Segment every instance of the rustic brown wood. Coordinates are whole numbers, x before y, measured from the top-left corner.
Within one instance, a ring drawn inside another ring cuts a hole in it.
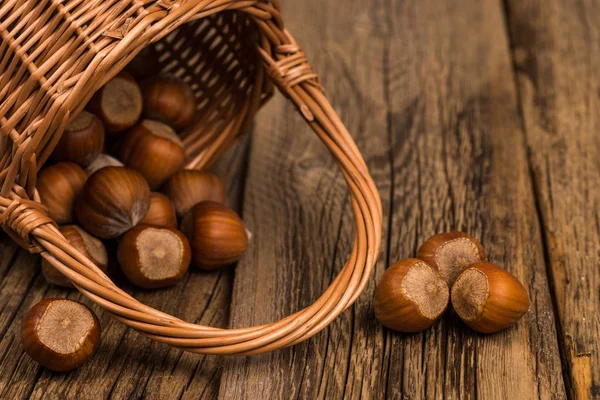
[[[0,243],[0,338],[0,399],[36,398],[51,399],[145,398],[154,399],[213,399],[217,397],[223,359],[215,356],[200,356],[182,352],[151,341],[113,319],[98,307],[93,307],[101,319],[102,331],[102,344],[95,357],[81,368],[69,374],[56,374],[41,368],[22,351],[19,334],[22,315],[36,302],[47,297],[68,297],[92,305],[80,293],[48,286],[39,272],[39,257],[18,250],[4,234]],[[210,273],[190,272],[184,282],[168,289],[156,291],[129,290],[134,296],[147,304],[189,321],[194,321],[218,327],[227,327],[229,305],[231,293],[232,270]],[[216,166],[215,171],[228,185],[231,202],[235,206],[240,204],[249,141],[245,139],[225,154]],[[129,287],[122,278],[120,282]]]
[[[547,282],[542,243],[520,123],[511,61],[501,1],[452,1],[364,2],[339,0],[327,1],[283,2],[285,12],[298,17],[288,22],[313,61],[316,71],[322,71],[327,92],[356,138],[379,187],[389,220],[388,245],[375,273],[378,279],[389,262],[414,255],[419,244],[436,232],[461,229],[481,237],[492,261],[506,267],[526,284],[533,304],[526,318],[515,327],[494,336],[476,335],[450,315],[425,334],[403,335],[382,330],[374,320],[372,309],[373,280],[359,301],[324,332],[301,346],[258,357],[230,360],[226,365],[219,396],[224,399],[255,398],[267,393],[274,398],[444,398],[565,398],[552,304]],[[237,268],[233,292],[231,324],[235,327],[269,322],[309,304],[324,289],[346,257],[352,235],[347,200],[339,174],[333,171],[328,156],[302,125],[302,121],[288,112],[286,103],[278,99],[259,118],[245,191],[244,216],[256,236],[250,252]]]
[[[563,352],[567,361],[567,381],[575,397],[583,399],[600,397],[600,232],[600,76],[598,70],[600,63],[600,6],[597,2],[570,0],[533,0],[525,1],[508,1],[508,18],[531,165],[543,227],[561,331]]]
[[[270,322],[307,306],[325,290],[346,259],[351,249],[352,231],[351,207],[341,175],[325,149],[292,111],[286,100],[279,96],[261,112],[254,132],[244,199],[244,219],[255,236],[247,255],[236,269],[231,325],[236,327]],[[388,182],[390,175],[387,144],[385,88],[382,61],[384,52],[383,31],[384,3],[379,1],[312,1],[282,1],[285,14],[294,17],[287,20],[290,31],[295,30],[315,70],[322,76],[328,97],[353,135],[377,183]],[[365,384],[371,386],[383,370],[381,331],[365,304],[372,302],[367,294],[359,300],[360,312],[343,314],[329,327],[315,338],[293,348],[257,357],[230,360],[226,365],[220,393],[221,399],[260,398],[263,393],[272,398],[340,398],[348,390],[359,394],[362,378],[375,380]],[[374,284],[371,280],[366,293],[373,293]],[[384,208],[390,203],[383,192]],[[357,376],[346,380],[351,369]],[[385,265],[381,260],[376,268],[381,271]],[[356,380],[358,385],[347,390]],[[351,357],[350,348],[357,349]]]
[[[598,6],[579,0],[526,1],[500,0],[467,1],[315,0],[283,0],[284,16],[324,81],[328,95],[359,144],[382,195],[387,221],[383,253],[364,295],[321,334],[294,348],[250,358],[201,357],[167,349],[123,327],[98,310],[104,330],[102,347],[92,362],[70,374],[54,374],[40,368],[21,351],[18,334],[22,314],[44,296],[67,296],[82,300],[80,294],[48,287],[38,273],[38,258],[21,251],[3,235],[0,240],[0,398],[226,398],[461,398],[565,398],[559,346],[567,362],[567,385],[579,399],[600,396],[598,291],[599,284],[600,178],[598,121],[594,110],[598,108]],[[132,293],[145,303],[191,321],[225,327],[231,308],[231,326],[237,327],[273,321],[312,303],[338,272],[352,246],[351,209],[342,179],[329,155],[284,98],[279,97],[261,113],[254,136],[245,183],[246,148],[244,144],[220,161],[219,172],[228,179],[235,198],[245,185],[244,218],[254,235],[250,251],[236,269],[230,308],[232,272],[209,274],[192,273],[186,282],[168,291]],[[424,334],[404,335],[382,329],[373,318],[372,296],[376,282],[390,262],[414,255],[419,244],[433,233],[458,229],[468,231],[481,239],[493,262],[506,267],[525,283],[531,297],[531,312],[515,327],[496,335],[476,335],[450,314]],[[551,296],[554,292],[559,318],[557,335]]]
[[[393,336],[390,346],[404,361],[390,364],[393,372],[404,371],[400,388],[408,397],[497,398],[564,398],[564,392],[551,302],[549,294],[540,235],[520,124],[501,3],[493,1],[470,2],[466,1],[444,2],[424,1],[399,7],[389,14],[402,18],[394,26],[393,48],[404,50],[390,52],[390,64],[399,69],[391,77],[414,73],[414,79],[399,79],[397,86],[390,84],[391,131],[396,133],[394,143],[395,199],[411,199],[394,201],[391,235],[393,260],[411,254],[423,239],[438,232],[454,230],[467,231],[480,238],[491,260],[516,275],[528,288],[532,305],[526,319],[514,327],[495,335],[478,335],[469,330],[451,314],[434,330],[421,337],[406,338]],[[420,343],[423,349],[422,355],[416,349]],[[401,171],[410,167],[415,173]]]

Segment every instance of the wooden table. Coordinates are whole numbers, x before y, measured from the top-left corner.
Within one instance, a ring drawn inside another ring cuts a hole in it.
[[[80,294],[47,286],[39,272],[39,259],[15,247],[4,235],[0,243],[0,399],[37,398],[54,399],[141,398],[162,399],[321,398],[454,398],[509,399],[600,398],[600,51],[600,3],[587,0],[288,0],[282,1],[289,29],[295,34],[323,78],[328,95],[353,134],[379,188],[385,211],[382,253],[373,278],[358,302],[324,331],[303,344],[282,351],[250,358],[201,357],[176,351],[150,341],[110,319],[96,307],[103,326],[103,343],[95,359],[73,373],[55,374],[40,368],[22,352],[18,334],[23,313],[43,297],[60,296],[83,300]],[[310,304],[325,289],[344,262],[351,247],[352,223],[349,199],[340,174],[330,156],[291,106],[280,95],[261,112],[252,135],[229,152],[217,166],[253,235],[251,247],[236,269],[208,274],[194,272],[174,288],[156,292],[131,291],[140,300],[185,319],[220,327],[270,323]],[[479,335],[468,329],[450,313],[425,333],[408,335],[384,330],[373,317],[373,294],[376,282],[391,262],[415,255],[416,248],[431,234],[453,230],[467,231],[481,239],[492,260],[518,276],[530,292],[531,310],[515,327],[494,335]]]

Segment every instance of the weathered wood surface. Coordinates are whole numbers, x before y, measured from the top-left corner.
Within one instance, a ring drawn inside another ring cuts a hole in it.
[[[481,237],[492,261],[504,266],[527,284],[533,306],[523,323],[492,337],[473,334],[451,315],[422,335],[401,335],[385,331],[372,318],[373,281],[355,306],[322,333],[303,345],[275,353],[227,362],[219,396],[224,399],[256,398],[267,392],[277,398],[446,398],[565,398],[565,393],[540,231],[521,128],[502,3],[495,1],[463,1],[355,2],[333,1],[285,2],[289,14],[297,17],[289,23],[322,75],[329,96],[356,137],[382,195],[389,224],[387,246],[375,272],[378,278],[390,262],[414,255],[418,245],[435,232],[461,229]],[[257,236],[252,249],[236,270],[230,324],[236,327],[270,322],[306,306],[320,294],[348,255],[352,231],[347,200],[339,173],[334,172],[327,154],[283,100],[273,102],[261,117],[254,136],[245,193],[244,216]]]
[[[600,398],[600,92],[600,4],[594,1],[556,0],[510,0],[508,10],[514,59],[537,200],[542,218],[548,257],[549,272],[552,280],[560,324],[561,344],[566,361],[567,380],[577,398]]]
[[[94,360],[75,372],[57,375],[40,368],[23,353],[18,339],[22,314],[41,298],[60,295],[82,300],[79,294],[48,287],[40,275],[37,258],[20,251],[3,236],[0,240],[0,399],[9,398],[221,398],[226,399],[283,398],[472,398],[493,399],[565,398],[570,390],[580,398],[600,396],[599,333],[600,175],[598,121],[598,24],[599,6],[588,1],[414,0],[401,1],[385,0],[282,0],[286,22],[323,78],[327,94],[356,139],[380,190],[386,219],[383,250],[373,278],[357,303],[320,334],[296,347],[256,357],[232,358],[192,356],[151,342],[99,312],[104,330],[102,346]],[[190,274],[186,282],[160,292],[132,291],[139,300],[191,321],[218,326],[244,326],[274,321],[308,305],[321,294],[346,260],[352,241],[351,210],[343,180],[330,156],[286,100],[277,96],[259,116],[249,148],[243,143],[220,162],[219,173],[228,181],[234,198],[240,199],[246,223],[254,234],[250,249],[234,273]],[[429,235],[446,230],[466,230],[480,238],[491,259],[517,275],[529,290],[532,309],[516,327],[494,335],[475,335],[450,313],[425,334],[404,335],[387,331],[374,321],[372,298],[375,284],[389,263],[412,255]]]

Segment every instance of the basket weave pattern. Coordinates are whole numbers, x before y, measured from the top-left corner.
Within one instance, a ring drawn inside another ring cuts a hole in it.
[[[125,324],[153,339],[187,351],[206,354],[256,354],[299,343],[320,331],[356,300],[368,281],[380,248],[382,215],[380,199],[363,159],[347,130],[325,97],[321,86],[306,57],[284,26],[278,0],[0,0],[0,225],[21,246],[42,256],[72,281],[81,292]],[[340,273],[313,305],[274,323],[246,328],[222,329],[192,324],[142,304],[120,289],[90,261],[69,245],[47,214],[35,189],[37,172],[48,158],[70,119],[80,112],[96,90],[122,70],[141,49],[152,44],[159,53],[162,72],[174,75],[191,85],[198,100],[198,116],[192,127],[185,132],[183,138],[188,156],[187,168],[207,168],[245,131],[257,111],[270,97],[275,86],[291,100],[337,161],[350,191],[356,226],[352,253]]]

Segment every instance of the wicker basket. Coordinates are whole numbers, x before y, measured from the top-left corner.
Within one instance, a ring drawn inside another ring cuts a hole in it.
[[[356,145],[324,95],[317,76],[312,70],[304,54],[284,27],[278,0],[0,0],[0,225],[19,245],[42,256],[70,279],[81,292],[125,324],[155,340],[195,353],[246,355],[260,353],[299,343],[320,331],[355,301],[367,283],[380,249],[382,213],[379,195]],[[39,202],[36,186],[36,174],[52,152],[70,118],[79,113],[95,91],[123,69],[140,50],[152,44],[160,54],[160,64],[163,71],[178,76],[191,85],[198,99],[198,119],[184,137],[189,159],[187,168],[204,168],[212,164],[249,124],[257,111],[270,97],[275,86],[291,100],[337,161],[349,188],[356,222],[353,250],[346,264],[330,286],[311,306],[272,324],[236,329],[221,329],[191,324],[142,304],[120,289],[91,262],[69,245]]]

